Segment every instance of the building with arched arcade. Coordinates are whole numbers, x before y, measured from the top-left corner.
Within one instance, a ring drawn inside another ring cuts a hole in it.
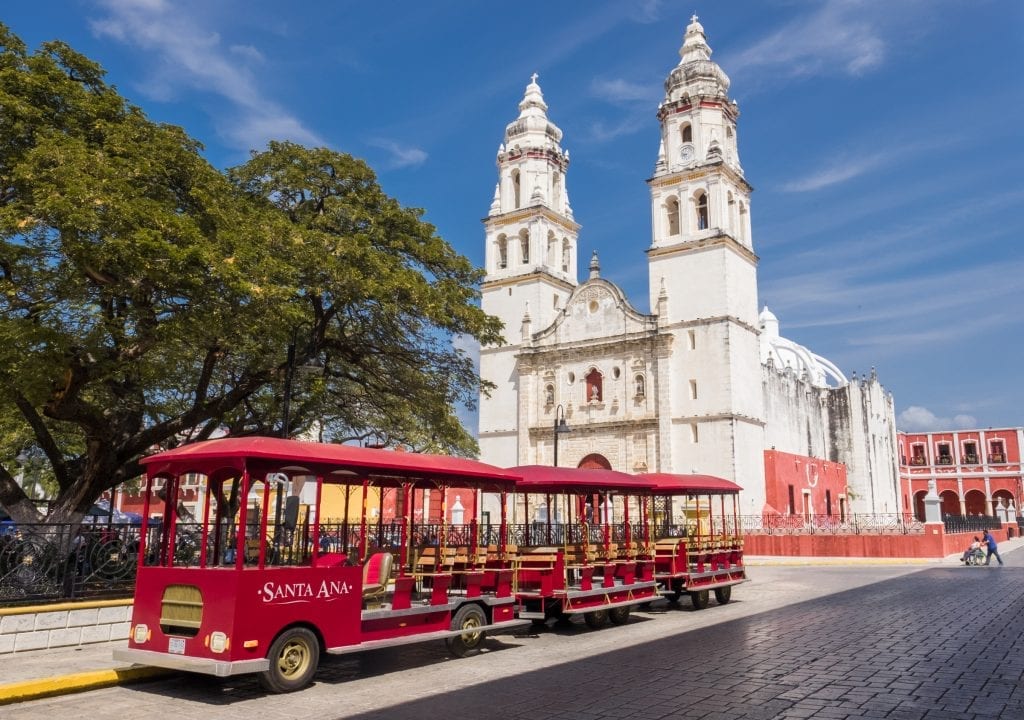
[[[911,508],[918,519],[924,519],[924,498],[932,481],[941,500],[942,516],[998,516],[1001,510],[1013,506],[1015,515],[1024,495],[1021,450],[1024,445],[1024,427],[918,433],[898,433],[901,495],[904,507]]]

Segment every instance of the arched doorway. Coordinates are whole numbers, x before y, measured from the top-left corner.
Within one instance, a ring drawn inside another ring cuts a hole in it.
[[[603,497],[596,493],[586,499],[584,510],[586,522],[602,522],[610,510],[608,495]],[[609,461],[601,454],[593,453],[584,457],[577,466],[581,469],[611,469]]]
[[[985,516],[989,515],[989,508],[984,493],[979,490],[970,490],[965,495],[965,511],[967,515],[981,515]]]
[[[578,468],[583,469],[606,469],[610,470],[611,466],[608,460],[602,455],[596,453],[585,456],[578,465]]]
[[[952,490],[946,490],[941,493],[941,512],[944,517],[948,515],[961,516],[962,512],[959,498],[956,492]]]

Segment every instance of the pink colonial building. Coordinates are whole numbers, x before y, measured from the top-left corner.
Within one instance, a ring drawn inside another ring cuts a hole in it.
[[[933,479],[942,501],[942,515],[993,516],[1011,504],[1018,515],[1023,495],[1021,453],[1024,442],[1024,427],[978,430],[963,430],[943,432],[913,433],[897,432],[897,439],[900,461],[900,489],[904,509],[920,519],[924,517],[923,500]]]

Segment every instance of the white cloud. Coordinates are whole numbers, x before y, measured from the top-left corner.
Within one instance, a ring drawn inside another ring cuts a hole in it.
[[[632,16],[635,21],[646,24],[655,22],[660,19],[661,0],[638,0],[636,4],[636,13]]]
[[[861,0],[828,0],[817,11],[794,20],[737,55],[730,57],[725,64],[735,76],[744,73],[770,74],[775,77],[795,77],[836,74],[861,75],[880,66],[886,58],[886,43],[881,34],[886,20],[877,10],[878,6],[870,6]]]
[[[375,138],[367,141],[370,146],[386,150],[391,155],[387,162],[389,168],[394,169],[408,167],[415,167],[423,164],[429,158],[428,153],[421,149],[402,145],[392,140],[381,138]]]
[[[269,139],[290,140],[305,144],[322,145],[322,141],[298,119],[264,95],[248,65],[263,64],[264,58],[258,49],[250,45],[224,46],[219,33],[202,26],[202,13],[185,11],[180,4],[157,0],[98,0],[109,15],[90,23],[96,35],[110,37],[151,53],[157,64],[148,70],[151,75],[142,87],[143,93],[152,88],[151,97],[163,101],[173,100],[185,87],[219,96],[235,107],[225,115],[214,118],[219,131],[242,149],[246,150],[264,146]]]
[[[853,160],[838,161],[806,177],[791,181],[783,185],[780,189],[786,192],[807,192],[814,191],[849,180],[879,168],[890,155],[881,153],[877,153],[873,155]]]
[[[591,84],[592,94],[601,99],[618,104],[629,104],[637,102],[642,102],[649,106],[657,102],[658,98],[658,88],[630,82],[622,79],[594,79]]]
[[[231,53],[251,62],[255,64],[262,64],[265,59],[262,53],[256,48],[250,45],[232,45],[229,49]]]
[[[607,142],[623,136],[634,134],[644,128],[646,119],[645,115],[640,115],[635,113],[630,115],[613,125],[609,125],[601,121],[593,122],[588,129],[588,135],[584,140],[600,143]]]
[[[900,413],[897,419],[897,427],[903,432],[928,432],[972,429],[977,427],[977,421],[975,417],[964,414],[957,414],[951,418],[939,417],[926,408],[917,406],[910,406]]]

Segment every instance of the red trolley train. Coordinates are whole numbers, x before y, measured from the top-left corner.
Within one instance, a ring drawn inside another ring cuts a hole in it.
[[[719,478],[663,474],[631,475],[614,471],[535,466],[504,469],[460,458],[257,437],[210,440],[143,458],[147,476],[135,598],[128,648],[114,650],[117,659],[222,676],[257,672],[264,688],[278,693],[296,690],[311,682],[322,652],[337,654],[439,638],[459,657],[476,653],[489,631],[581,615],[590,627],[627,622],[631,610],[664,594],[674,600],[687,593],[696,609],[706,607],[711,590],[721,604],[729,600],[732,586],[745,580],[735,504],[739,486]],[[458,525],[445,522],[445,491],[450,488],[499,495],[500,523],[481,525],[476,517]],[[441,524],[430,526],[412,523],[430,490],[441,498]],[[346,502],[343,520],[332,522],[322,516],[325,491],[340,486]],[[197,519],[186,511],[182,502],[185,484],[203,497]],[[383,525],[383,494],[394,497],[396,522]]]

